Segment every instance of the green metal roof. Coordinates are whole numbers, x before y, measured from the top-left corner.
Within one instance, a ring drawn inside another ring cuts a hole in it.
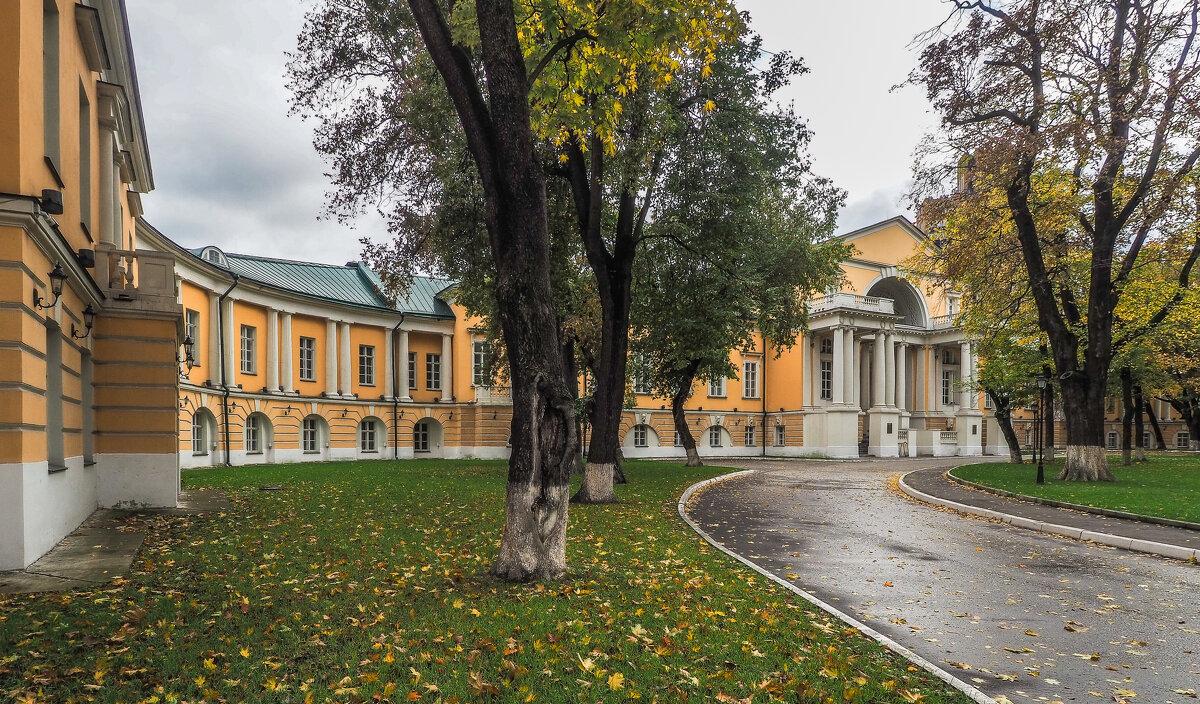
[[[303,295],[352,305],[397,311],[418,316],[451,319],[456,318],[449,305],[438,296],[453,283],[446,280],[423,276],[416,276],[404,299],[393,302],[384,293],[384,284],[378,275],[362,262],[351,262],[344,265],[335,265],[279,259],[223,252],[228,265],[228,270],[244,278]],[[206,248],[189,249],[197,257]]]

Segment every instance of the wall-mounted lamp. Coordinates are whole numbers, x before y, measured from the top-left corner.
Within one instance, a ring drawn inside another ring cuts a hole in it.
[[[71,335],[72,339],[84,339],[90,336],[97,314],[90,302],[82,312],[83,319],[85,330],[82,335],[79,332],[72,322]]]
[[[195,363],[194,352],[194,342],[190,336],[185,336],[183,343],[184,353],[182,359],[177,355],[176,363],[186,365],[186,372],[181,372],[181,376],[189,373],[193,368]]]
[[[452,410],[447,417],[447,421],[452,420],[454,414]]]
[[[67,275],[63,270],[60,263],[56,263],[52,271],[47,274],[50,281],[50,289],[54,299],[46,303],[46,299],[42,297],[37,287],[34,288],[34,293],[33,302],[36,308],[41,309],[46,309],[54,307],[60,299],[63,288]]]

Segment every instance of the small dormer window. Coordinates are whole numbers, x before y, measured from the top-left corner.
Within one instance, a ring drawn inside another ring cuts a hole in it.
[[[223,252],[218,247],[206,247],[201,252],[201,258],[208,262],[217,266],[228,267],[227,260]]]

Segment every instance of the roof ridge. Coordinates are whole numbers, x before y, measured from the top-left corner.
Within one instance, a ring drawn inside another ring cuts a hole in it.
[[[225,257],[233,257],[278,263],[330,268],[335,269],[349,270],[357,268],[341,264],[333,264],[321,262],[312,262],[301,260],[295,260],[239,253],[221,251],[227,256]],[[362,262],[355,262],[356,265]]]

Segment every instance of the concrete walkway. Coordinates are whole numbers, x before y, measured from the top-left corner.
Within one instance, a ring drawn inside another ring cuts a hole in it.
[[[1126,701],[1184,704],[1196,700],[1188,693],[1200,682],[1200,568],[1184,562],[1036,532],[919,504],[894,489],[898,476],[928,467],[943,472],[959,463],[951,458],[938,460],[808,461],[735,461],[722,463],[758,471],[713,485],[693,496],[686,513],[721,545],[867,625],[988,694],[1018,703]]]
[[[946,477],[944,468],[930,468],[911,472],[903,477],[900,486],[909,494],[922,501],[998,520],[1020,527],[1183,560],[1200,558],[1200,531],[1179,527],[1146,522],[1045,505],[1003,496],[967,487]]]
[[[177,508],[140,511],[98,509],[74,531],[38,560],[23,570],[0,572],[0,594],[14,594],[94,588],[126,574],[144,541],[147,531],[147,518],[154,515],[191,515],[229,510],[230,506],[222,492],[209,489],[197,489],[181,492]]]

